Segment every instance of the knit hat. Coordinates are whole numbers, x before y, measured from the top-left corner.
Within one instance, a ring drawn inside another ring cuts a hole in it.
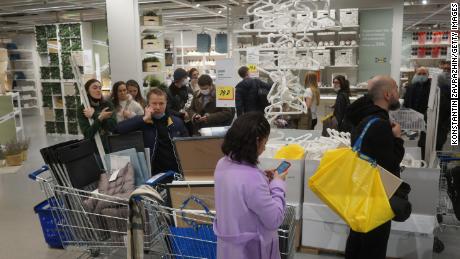
[[[186,70],[182,69],[183,68],[179,68],[175,70],[173,75],[174,81],[178,81],[182,79],[187,77],[187,73]]]

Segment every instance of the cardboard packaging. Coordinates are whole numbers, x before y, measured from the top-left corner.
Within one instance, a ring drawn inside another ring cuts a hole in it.
[[[142,42],[142,49],[147,50],[162,50],[163,48],[163,47],[159,39],[143,39]]]
[[[144,62],[143,65],[143,71],[146,72],[159,72],[161,69],[161,63],[159,62]]]

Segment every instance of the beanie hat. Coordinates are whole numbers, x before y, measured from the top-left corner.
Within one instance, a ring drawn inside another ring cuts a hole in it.
[[[180,68],[179,68],[175,70],[173,75],[174,81],[178,81],[182,79],[187,77],[187,73],[184,69]]]

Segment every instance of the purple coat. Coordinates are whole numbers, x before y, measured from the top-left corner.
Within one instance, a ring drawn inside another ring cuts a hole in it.
[[[214,174],[215,180],[215,194],[216,218],[214,222],[214,231],[217,237],[217,259],[233,258],[244,259],[276,259],[280,259],[279,240],[277,230],[283,221],[285,208],[285,182],[278,179],[269,182],[264,172],[256,167],[235,162],[225,156],[218,163]]]

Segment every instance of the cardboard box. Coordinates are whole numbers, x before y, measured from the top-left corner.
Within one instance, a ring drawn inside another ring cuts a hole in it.
[[[286,201],[292,204],[302,204],[305,167],[304,158],[298,160],[285,160],[291,163],[286,181],[287,188],[286,192]],[[280,148],[285,144],[268,144],[265,151],[259,158],[260,163],[259,167],[263,170],[270,169],[274,169],[278,167],[281,162],[286,159],[277,159],[273,158],[278,150]]]
[[[161,69],[161,63],[159,62],[144,62],[143,65],[143,71],[146,72],[159,72]]]
[[[162,46],[161,41],[158,39],[143,39],[142,42],[142,49],[147,50],[163,50],[164,48],[164,46]]]
[[[357,8],[353,8],[351,9],[340,9],[340,18],[339,16],[340,21],[342,24],[342,26],[355,26],[359,25],[358,12],[359,14],[359,12]]]
[[[214,180],[213,176],[217,163],[224,155],[221,150],[221,146],[223,142],[223,137],[198,137],[194,138],[176,138],[173,140],[176,152],[180,161],[182,173],[187,181],[193,181]]]
[[[161,21],[161,17],[159,16],[143,16],[143,22],[145,26],[159,26]]]
[[[171,208],[178,209],[184,208],[184,212],[176,212],[175,218],[176,226],[181,227],[191,227],[184,219],[187,219],[195,221],[199,224],[212,224],[212,218],[208,217],[203,217],[190,213],[185,212],[187,211],[191,211],[195,213],[205,213],[204,207],[193,200],[189,198],[193,196],[197,198],[211,211],[215,211],[214,194],[214,181],[176,181],[166,185],[167,192],[167,196],[170,200],[167,202]]]

